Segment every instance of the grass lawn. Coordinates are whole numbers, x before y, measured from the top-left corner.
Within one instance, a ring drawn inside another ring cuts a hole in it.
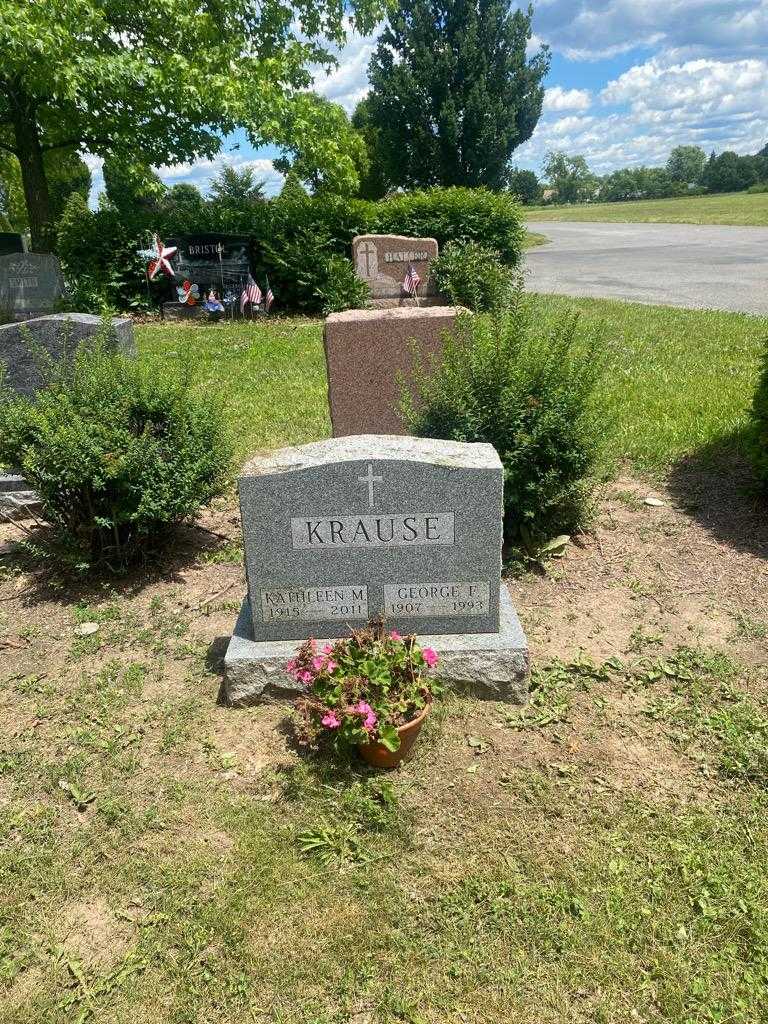
[[[0,524],[0,1020],[5,1024],[610,1024],[752,1024],[764,1018],[768,963],[768,617],[765,606],[768,529],[764,507],[748,494],[729,457],[705,483],[669,465],[687,452],[739,432],[750,401],[765,324],[746,317],[546,297],[540,306],[543,319],[564,305],[579,306],[589,327],[606,322],[614,365],[605,396],[617,426],[611,451],[630,466],[605,494],[594,530],[546,573],[509,582],[537,667],[527,708],[449,696],[437,706],[413,759],[390,776],[302,756],[291,744],[284,705],[232,710],[217,704],[221,655],[245,587],[236,502],[225,497],[168,552],[133,574],[73,586],[7,543],[18,535]],[[256,448],[327,436],[321,325],[299,319],[210,328],[145,325],[138,330],[141,357],[160,368],[170,359],[188,359],[202,387],[220,387],[229,408],[240,461]],[[664,505],[646,506],[649,470]]]
[[[550,206],[525,208],[525,218],[532,221],[586,221],[632,223],[675,223],[768,226],[768,193],[751,195],[745,192],[740,193],[677,198],[556,207]]]
[[[544,319],[565,308],[580,309],[587,330],[604,327],[609,342],[611,370],[606,377],[604,402],[615,428],[610,439],[610,454],[617,459],[630,461],[639,470],[660,472],[677,458],[716,439],[736,433],[743,426],[756,382],[763,339],[768,338],[768,322],[746,315],[657,308],[609,301],[548,296],[534,298]],[[220,325],[210,329],[160,325],[142,326],[137,332],[142,356],[162,366],[167,358],[191,360],[193,372],[204,386],[221,387],[231,414],[239,461],[258,448],[298,443],[329,436],[321,323],[297,318],[261,324]]]

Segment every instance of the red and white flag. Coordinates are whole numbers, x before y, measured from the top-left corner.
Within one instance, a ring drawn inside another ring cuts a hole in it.
[[[240,298],[240,310],[242,315],[246,306],[249,302],[252,307],[260,305],[263,298],[262,293],[258,285],[250,274],[248,280]]]
[[[267,313],[270,309],[275,297],[268,279],[267,277],[266,282],[266,289],[267,287],[265,302],[265,307]]]
[[[418,286],[422,282],[414,266],[410,264],[403,283],[404,290],[416,298]]]

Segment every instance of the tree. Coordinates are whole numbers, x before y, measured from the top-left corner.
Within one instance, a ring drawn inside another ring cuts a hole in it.
[[[89,168],[78,153],[72,149],[60,149],[44,154],[44,167],[48,179],[51,222],[54,226],[58,224],[70,195],[77,193],[87,200],[91,186],[91,174]],[[0,212],[13,230],[24,233],[29,230],[29,224],[22,180],[22,172],[18,159],[9,151],[0,149]]]
[[[367,101],[371,122],[378,134],[377,153],[382,165],[379,173],[394,186],[452,185],[502,187],[511,152],[531,137],[541,114],[544,90],[542,82],[549,69],[550,57],[546,46],[528,60],[526,50],[531,38],[532,8],[514,11],[510,0],[401,0],[391,15],[368,67],[371,91]]]
[[[316,164],[331,163],[336,179],[357,183],[354,163],[331,136],[322,134],[327,125],[304,91],[311,83],[310,64],[334,64],[327,44],[342,45],[348,26],[368,34],[383,13],[382,0],[356,0],[351,8],[331,0],[297,0],[291,5],[278,0],[226,0],[165,0],[161,3],[136,4],[127,0],[67,0],[66,4],[0,0],[0,140],[7,130],[11,139],[0,146],[19,158],[34,249],[51,248],[53,237],[50,185],[44,159],[47,152],[78,147],[98,155],[134,158],[138,150],[147,164],[158,165],[214,156],[221,149],[223,135],[242,126],[254,146],[269,142],[290,148],[305,135],[310,139]]]
[[[537,176],[533,171],[513,168],[507,173],[507,187],[510,192],[518,196],[524,205],[534,205],[542,201],[542,188]]]
[[[251,206],[264,201],[264,189],[265,181],[257,179],[253,168],[248,166],[238,169],[231,165],[225,165],[211,183],[210,189],[211,197],[214,202],[222,205]]]
[[[372,117],[369,96],[359,102],[352,115],[351,120],[352,127],[358,132],[366,148],[367,168],[363,171],[359,171],[360,183],[358,193],[360,198],[372,200],[383,198],[392,187],[385,170],[385,159],[381,150],[381,134]]]
[[[671,152],[666,165],[666,171],[673,180],[687,185],[700,183],[707,160],[705,151],[700,146],[686,145],[681,145],[674,148]]]
[[[744,191],[757,182],[759,178],[758,160],[754,157],[748,156],[741,156],[731,151],[726,151],[717,156],[713,152],[702,175],[702,184],[712,192],[731,192]]]
[[[155,211],[166,193],[166,186],[150,166],[141,160],[131,160],[112,156],[104,161],[103,174],[107,200],[120,212],[131,217],[135,215]]]
[[[543,172],[550,186],[556,190],[558,203],[574,203],[587,201],[593,197],[597,184],[597,178],[590,170],[584,157],[580,155],[571,156],[561,151],[552,151],[548,153]]]
[[[291,141],[280,146],[284,154],[273,161],[275,169],[284,174],[292,171],[314,193],[350,194],[358,190],[360,169],[365,173],[369,167],[365,142],[353,127],[343,107],[308,92],[302,99],[312,112],[304,117],[305,127],[292,134]],[[349,163],[354,173],[349,173]],[[335,153],[335,159],[328,156]]]
[[[615,202],[636,199],[658,199],[683,194],[687,188],[682,182],[673,180],[666,168],[638,166],[633,168],[623,168],[603,178],[600,184],[599,197],[601,201]]]

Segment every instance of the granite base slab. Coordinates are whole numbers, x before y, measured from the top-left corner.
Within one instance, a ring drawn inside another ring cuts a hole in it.
[[[440,679],[446,687],[482,698],[520,704],[527,701],[530,660],[527,641],[506,587],[502,585],[500,597],[500,633],[450,634],[419,637],[419,642],[436,650],[440,658]],[[285,666],[300,644],[297,640],[254,642],[250,604],[246,597],[225,655],[224,691],[228,705],[235,706],[290,699],[302,690],[285,671]],[[321,646],[328,640],[317,638]]]
[[[450,305],[449,300],[443,295],[438,294],[427,296],[420,296],[418,301],[413,298],[406,296],[399,298],[375,298],[369,299],[366,303],[366,308],[377,309],[408,308],[417,308]]]
[[[36,492],[30,489],[26,480],[20,474],[0,472],[0,519],[5,521],[29,518],[40,510],[40,500]]]

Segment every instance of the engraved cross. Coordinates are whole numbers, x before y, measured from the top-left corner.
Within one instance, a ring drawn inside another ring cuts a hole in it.
[[[374,476],[373,472],[373,468],[371,464],[369,464],[367,470],[367,475],[357,477],[358,481],[362,483],[367,483],[368,487],[369,507],[373,508],[374,504],[374,484],[377,482],[383,482],[383,476]]]

